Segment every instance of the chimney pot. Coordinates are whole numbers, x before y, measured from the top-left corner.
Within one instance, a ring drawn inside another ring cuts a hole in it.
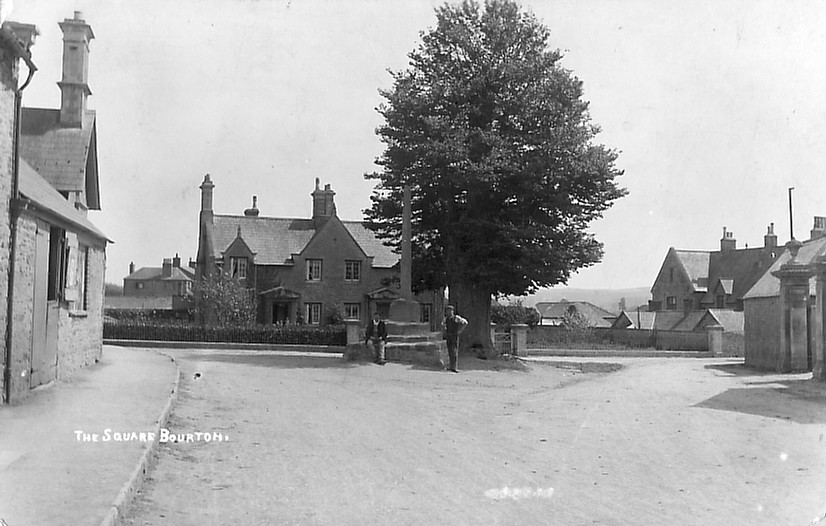
[[[736,249],[736,241],[733,236],[733,232],[728,231],[726,227],[723,227],[723,237],[720,241],[720,246],[721,251],[725,251],[732,250]]]
[[[135,271],[135,266],[134,262],[130,262],[129,267],[129,273],[130,275],[134,273]]]
[[[177,252],[175,255],[175,256],[172,261],[173,268],[180,268],[181,260]]]
[[[202,183],[199,188],[201,189],[201,211],[212,211],[213,205],[213,189],[215,185],[212,182],[209,174],[206,174]]]

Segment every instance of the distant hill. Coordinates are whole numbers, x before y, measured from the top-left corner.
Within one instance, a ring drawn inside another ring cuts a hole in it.
[[[621,289],[580,289],[565,287],[557,287],[550,289],[543,289],[532,295],[521,298],[524,305],[533,306],[539,302],[553,302],[565,299],[569,301],[586,301],[615,314],[619,314],[619,301],[625,297],[626,309],[630,311],[639,306],[647,305],[650,298],[650,287],[644,287]]]

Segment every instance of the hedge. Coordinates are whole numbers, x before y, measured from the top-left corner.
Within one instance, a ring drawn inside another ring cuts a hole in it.
[[[138,340],[202,342],[253,343],[346,346],[346,329],[340,326],[319,327],[291,325],[285,326],[260,325],[252,326],[203,326],[198,324],[151,321],[105,321],[103,335],[105,339],[121,340]]]

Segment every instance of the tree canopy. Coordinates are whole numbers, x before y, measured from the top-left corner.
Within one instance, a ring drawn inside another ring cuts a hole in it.
[[[376,131],[385,148],[376,163],[381,169],[364,177],[378,181],[365,214],[373,229],[391,244],[400,242],[403,185],[412,188],[413,226],[413,283],[416,290],[450,287],[451,302],[480,306],[489,318],[490,295],[523,295],[539,288],[566,282],[575,270],[597,263],[602,258],[602,246],[586,228],[626,192],[615,181],[623,173],[614,166],[618,152],[593,142],[600,129],[591,120],[581,81],[561,65],[562,53],[549,47],[549,30],[530,13],[511,0],[489,0],[482,6],[473,0],[436,8],[437,25],[421,34],[421,41],[409,55],[409,67],[392,73],[393,88],[379,91],[385,100],[377,109],[385,121]]]

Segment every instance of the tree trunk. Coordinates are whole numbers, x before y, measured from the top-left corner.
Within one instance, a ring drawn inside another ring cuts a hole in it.
[[[490,310],[492,293],[486,289],[471,283],[458,282],[449,284],[449,302],[456,307],[456,313],[468,321],[468,326],[460,337],[460,349],[464,351],[471,349],[481,355],[491,358],[497,356],[490,337]]]

